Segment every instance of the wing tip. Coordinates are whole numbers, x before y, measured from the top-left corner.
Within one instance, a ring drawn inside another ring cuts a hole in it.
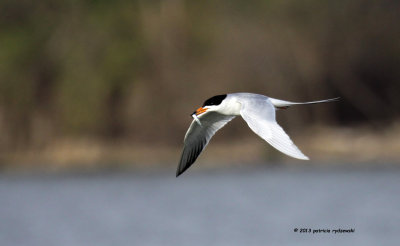
[[[181,162],[176,171],[176,177],[178,177],[188,169],[191,165],[192,164],[187,165],[186,163],[186,165],[182,165],[182,164]]]
[[[307,161],[311,159],[310,158],[304,155],[304,157],[300,158],[299,159]]]
[[[296,153],[296,155],[285,153],[283,154],[286,154],[292,157],[297,159],[306,161],[310,160],[308,156],[304,155],[299,149],[299,153]]]
[[[181,170],[177,169],[176,174],[176,178],[178,178],[184,171],[185,170]]]
[[[299,152],[301,153],[296,153],[296,154],[284,152],[278,149],[279,151],[288,156],[299,160],[302,160],[306,161],[310,160],[308,156],[305,156],[303,153]]]

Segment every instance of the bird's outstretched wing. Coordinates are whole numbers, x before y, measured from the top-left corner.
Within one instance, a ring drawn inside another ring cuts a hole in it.
[[[176,174],[177,177],[190,167],[195,161],[202,151],[206,146],[209,142],[213,135],[226,124],[236,116],[230,116],[224,115],[214,112],[207,112],[199,116],[201,122],[200,126],[194,119],[192,122],[185,136],[184,141],[184,147]]]
[[[278,124],[275,118],[275,109],[271,102],[267,99],[259,99],[261,100],[248,101],[242,104],[241,115],[248,125],[254,132],[271,145],[278,150],[285,154],[298,159],[308,160],[309,158],[302,153]]]

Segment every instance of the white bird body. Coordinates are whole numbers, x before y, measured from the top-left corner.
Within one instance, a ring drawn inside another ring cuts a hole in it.
[[[306,104],[314,104],[335,101],[339,98],[300,103],[281,100],[268,97],[263,95],[248,93],[231,93],[233,94],[219,95],[211,98],[205,101],[202,107],[196,110],[192,115],[194,119],[185,135],[184,142],[184,147],[176,175],[178,176],[191,166],[216,132],[235,117],[241,115],[251,129],[259,136],[281,152],[297,159],[308,160],[308,157],[302,153],[278,124],[275,117],[275,111],[282,108],[285,109],[293,105]]]

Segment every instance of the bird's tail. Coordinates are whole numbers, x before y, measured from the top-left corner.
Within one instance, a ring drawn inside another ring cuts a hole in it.
[[[291,106],[296,105],[314,104],[332,102],[337,101],[341,98],[339,97],[335,98],[328,99],[315,101],[305,102],[293,102],[270,98],[269,99],[274,106],[278,109],[285,109]]]

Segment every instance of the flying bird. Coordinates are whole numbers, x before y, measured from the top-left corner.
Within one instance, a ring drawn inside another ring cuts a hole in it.
[[[276,121],[275,112],[279,109],[286,109],[291,106],[295,105],[314,104],[336,101],[340,98],[335,98],[323,100],[307,102],[292,102],[271,98],[263,95],[250,93],[233,93],[214,96],[206,100],[201,107],[191,114],[193,120],[184,138],[184,145],[181,157],[176,173],[176,178],[187,170],[194,162],[207,145],[214,134],[231,120],[240,115],[246,122],[251,130],[275,148],[285,154],[294,158],[305,160],[310,159],[303,154],[279,125]]]

